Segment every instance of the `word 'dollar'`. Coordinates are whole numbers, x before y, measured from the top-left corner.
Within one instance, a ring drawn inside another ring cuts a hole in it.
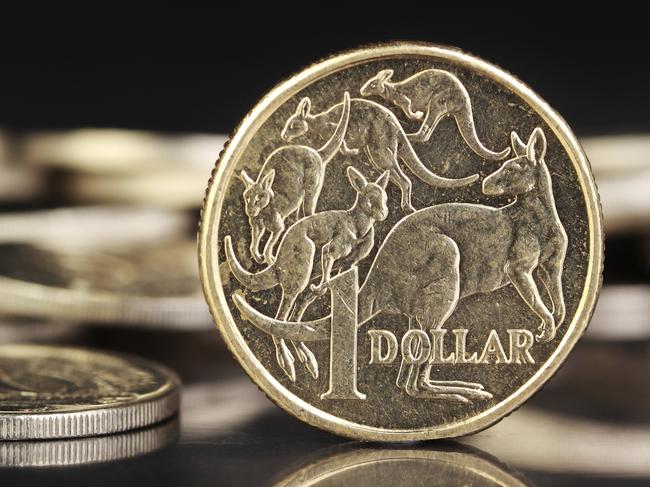
[[[508,342],[505,348],[496,330],[492,329],[482,347],[473,352],[467,350],[468,329],[456,329],[450,330],[455,337],[453,351],[447,352],[445,336],[449,333],[447,329],[431,329],[429,336],[425,331],[417,329],[410,330],[405,333],[400,343],[395,335],[391,331],[382,329],[372,329],[367,331],[370,339],[371,349],[370,364],[392,364],[400,351],[404,361],[408,364],[422,364],[426,363],[437,364],[531,364],[535,363],[530,351],[534,341],[533,333],[524,329],[507,329]]]

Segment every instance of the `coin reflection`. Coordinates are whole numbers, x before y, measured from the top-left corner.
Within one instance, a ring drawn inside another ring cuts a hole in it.
[[[0,442],[0,467],[40,467],[67,466],[107,462],[136,457],[155,452],[176,442],[180,431],[178,418],[174,418],[157,426],[126,433],[86,438],[64,440]]]
[[[276,487],[303,486],[331,486],[348,485],[377,487],[382,486],[513,486],[521,487],[527,485],[520,475],[515,475],[497,461],[480,451],[446,443],[445,446],[433,448],[397,448],[393,449],[367,448],[347,449],[295,471],[275,484]]]

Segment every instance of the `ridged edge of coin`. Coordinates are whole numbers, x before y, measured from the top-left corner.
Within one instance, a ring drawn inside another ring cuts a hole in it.
[[[155,424],[164,420],[177,413],[180,405],[180,396],[177,389],[163,396],[144,402],[102,409],[65,413],[29,414],[24,415],[8,414],[0,414],[0,440],[5,441],[70,438],[94,436],[123,432]]]
[[[0,347],[34,349],[55,349],[60,352],[96,354],[122,360],[128,365],[147,369],[163,376],[167,380],[158,389],[144,393],[143,399],[108,405],[89,405],[77,407],[73,410],[48,412],[10,411],[0,411],[0,441],[10,441],[76,438],[120,433],[153,425],[162,422],[179,412],[181,397],[181,381],[177,374],[167,367],[146,359],[118,352],[70,347],[53,347],[42,345],[17,344]]]
[[[144,455],[161,449],[171,444],[179,437],[179,420],[172,420],[166,423],[153,427],[125,433],[95,437],[73,439],[38,441],[11,441],[0,443],[0,467],[40,467],[67,466],[114,461]]]

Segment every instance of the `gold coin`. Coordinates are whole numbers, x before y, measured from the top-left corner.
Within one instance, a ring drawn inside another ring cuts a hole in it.
[[[201,274],[207,301],[228,346],[251,378],[280,406],[308,423],[341,435],[370,440],[404,441],[458,436],[484,429],[518,407],[554,374],[585,330],[600,288],[603,257],[602,222],[597,192],[587,159],[567,124],[527,86],[495,66],[456,49],[421,44],[393,43],[342,53],[311,66],[271,90],[242,121],[222,153],[211,180],[203,210],[199,247]]]

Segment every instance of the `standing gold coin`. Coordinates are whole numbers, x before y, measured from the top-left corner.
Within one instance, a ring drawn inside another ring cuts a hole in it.
[[[207,301],[228,346],[250,376],[277,404],[306,422],[342,435],[369,440],[401,441],[459,436],[486,428],[519,406],[555,373],[586,328],[599,291],[603,259],[602,221],[597,193],[587,159],[566,123],[529,88],[497,67],[458,50],[422,44],[398,43],[368,47],[334,56],[312,66],[272,89],[243,120],[217,162],[203,209],[199,248],[201,274]]]

